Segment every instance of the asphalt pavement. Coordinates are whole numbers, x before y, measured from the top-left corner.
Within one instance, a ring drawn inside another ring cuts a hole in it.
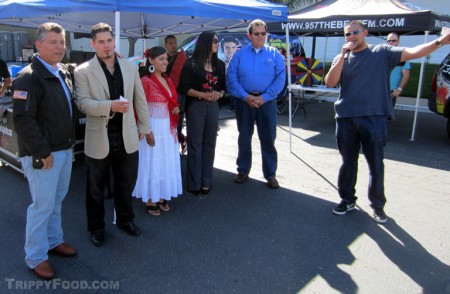
[[[56,271],[56,280],[43,283],[25,265],[23,248],[27,205],[31,202],[27,183],[21,174],[6,166],[0,166],[0,226],[2,234],[0,268],[0,293],[38,293],[50,291],[61,293],[252,293],[450,293],[450,142],[446,134],[446,120],[435,113],[419,113],[415,141],[410,141],[413,118],[412,111],[396,111],[396,120],[391,122],[388,143],[385,149],[386,185],[388,222],[382,225],[373,222],[367,196],[368,170],[363,155],[360,159],[357,188],[357,210],[344,216],[333,215],[331,210],[340,201],[336,189],[336,181],[340,160],[334,137],[335,126],[333,106],[328,102],[305,105],[305,112],[299,111],[295,114],[290,134],[287,114],[278,115],[277,146],[279,155],[278,178],[281,188],[273,191],[266,186],[261,169],[261,155],[256,130],[253,143],[253,165],[249,181],[239,185],[233,182],[237,149],[237,130],[233,112],[228,112],[225,104],[222,109],[217,144],[213,186],[207,198],[197,198],[187,192],[170,202],[173,210],[158,217],[149,216],[140,200],[134,198],[135,220],[142,231],[141,237],[131,237],[113,225],[113,201],[106,200],[106,238],[104,246],[96,247],[90,242],[86,226],[85,201],[85,165],[81,157],[74,164],[70,191],[63,204],[63,224],[66,242],[78,248],[78,256],[71,258],[53,256],[49,258]],[[182,155],[182,172],[186,175],[186,157]]]

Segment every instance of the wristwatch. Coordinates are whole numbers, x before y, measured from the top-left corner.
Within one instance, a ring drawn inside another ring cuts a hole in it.
[[[435,45],[439,46],[437,47],[441,47],[444,45],[438,40],[436,40],[435,43]]]
[[[399,87],[396,89],[400,92],[402,92],[403,89]]]

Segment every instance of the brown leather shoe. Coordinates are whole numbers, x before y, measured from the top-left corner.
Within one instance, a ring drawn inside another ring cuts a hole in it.
[[[53,268],[47,260],[38,265],[33,269],[32,270],[35,274],[38,277],[42,279],[47,280],[53,279],[54,275],[55,275],[54,272]]]
[[[240,172],[239,173],[235,175],[234,182],[239,184],[243,183],[248,179],[248,175]]]
[[[70,257],[76,255],[77,253],[76,249],[66,243],[61,243],[48,252],[56,255],[67,257]]]
[[[280,186],[276,178],[277,177],[272,177],[267,180],[267,184],[269,188],[276,189],[280,187]]]

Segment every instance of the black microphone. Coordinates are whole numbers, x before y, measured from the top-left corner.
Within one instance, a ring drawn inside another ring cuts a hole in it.
[[[349,48],[344,55],[344,60],[348,60],[349,56],[349,55],[351,51]]]
[[[351,52],[351,49],[347,49],[346,53],[344,55],[344,60],[348,60],[350,52]],[[353,44],[355,43],[351,42],[348,43],[352,43],[353,47],[355,45]]]

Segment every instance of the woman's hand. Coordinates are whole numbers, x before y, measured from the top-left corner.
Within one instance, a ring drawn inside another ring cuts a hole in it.
[[[212,101],[216,101],[221,98],[222,95],[221,92],[215,91],[213,92],[212,93]]]
[[[154,135],[152,131],[150,131],[150,133],[145,135],[147,144],[148,144],[152,147],[155,146],[155,142]]]
[[[180,113],[180,108],[177,106],[175,106],[172,111],[172,114],[177,115]]]

